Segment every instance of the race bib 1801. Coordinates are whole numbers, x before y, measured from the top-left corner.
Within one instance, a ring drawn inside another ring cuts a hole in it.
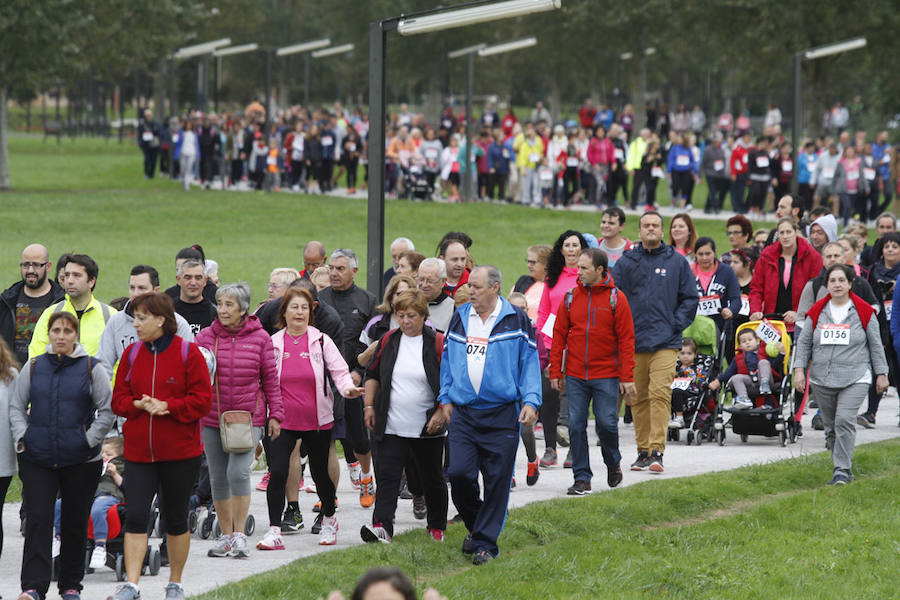
[[[763,341],[767,343],[775,343],[781,341],[781,335],[779,331],[766,320],[764,318],[757,327],[755,331],[756,335]]]

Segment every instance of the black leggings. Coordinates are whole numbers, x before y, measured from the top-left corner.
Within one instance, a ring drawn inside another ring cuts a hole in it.
[[[556,449],[557,443],[557,429],[560,407],[560,401],[559,392],[552,389],[548,378],[542,375],[542,403],[540,411],[540,416],[544,429],[544,434],[545,448],[549,448]]]
[[[11,475],[6,477],[0,477],[0,515],[2,515],[2,510],[4,505],[7,492],[12,479]],[[3,542],[3,534],[2,519],[0,519],[0,556],[2,556]]]
[[[358,163],[358,159],[353,159],[345,162],[346,170],[346,180],[347,188],[356,188],[357,184]]]
[[[309,431],[298,431],[282,429],[278,437],[270,441],[268,455],[270,479],[266,494],[270,526],[280,526],[285,502],[285,489],[289,467],[289,459],[298,439],[302,441],[302,447],[306,448],[311,475],[316,485],[318,496],[321,502],[323,514],[328,517],[333,516],[335,511],[335,487],[328,473],[328,459],[332,436],[331,430]]]
[[[189,500],[195,485],[202,458],[198,456],[190,459],[149,463],[139,463],[126,460],[126,474],[125,499],[127,504],[125,529],[127,533],[147,534],[152,501],[158,489],[162,491],[160,512],[167,534],[175,536],[188,532],[188,520]]]

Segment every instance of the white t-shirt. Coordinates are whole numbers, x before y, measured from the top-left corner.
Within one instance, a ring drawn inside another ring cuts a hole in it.
[[[182,135],[183,135],[181,150],[181,155],[187,157],[196,157],[197,153],[196,143],[197,145],[197,137],[193,130],[185,130]]]
[[[847,302],[841,306],[836,305],[833,301],[829,301],[829,310],[833,319],[834,323],[843,323],[846,319],[849,313],[852,304],[851,302]]]
[[[426,412],[434,406],[433,392],[428,382],[423,362],[423,336],[410,337],[402,333],[398,354],[391,378],[390,403],[386,424],[385,433],[407,438],[419,438],[426,423]]]
[[[473,388],[477,395],[480,389],[484,371],[488,339],[499,314],[502,304],[498,297],[494,308],[484,323],[473,307],[470,311],[466,341],[468,374]]]

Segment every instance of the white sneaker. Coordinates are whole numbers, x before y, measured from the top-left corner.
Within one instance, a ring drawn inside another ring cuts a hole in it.
[[[355,490],[359,490],[360,488],[361,468],[360,463],[357,461],[348,465],[348,472],[350,480],[352,485]]]
[[[669,422],[669,428],[677,429],[681,429],[685,427],[685,424],[683,416],[676,416]]]
[[[745,397],[737,396],[734,400],[733,405],[735,409],[743,410],[752,409],[754,406],[752,401]]]
[[[55,558],[59,556],[60,552],[61,541],[59,537],[55,536],[52,541],[52,548],[51,552],[52,554],[52,558]]]
[[[97,546],[93,549],[89,565],[89,568],[96,570],[106,566],[106,546]]]
[[[262,539],[256,546],[258,550],[284,550],[285,548],[280,527],[272,526]]]
[[[317,490],[316,485],[314,481],[309,480],[308,482],[307,480],[305,487],[303,488],[306,493],[312,494],[316,494]]]
[[[214,545],[207,553],[208,557],[225,557],[231,555],[232,543],[232,536],[223,534],[216,538]]]
[[[336,517],[323,517],[322,527],[319,536],[319,545],[332,545],[336,544],[336,537],[338,529],[338,523]]]
[[[234,533],[231,542],[231,555],[236,558],[248,558],[250,554],[249,545],[245,534],[241,533]]]
[[[367,543],[374,543],[378,542],[383,543],[391,543],[391,537],[382,525],[367,524],[361,527],[361,539]]]

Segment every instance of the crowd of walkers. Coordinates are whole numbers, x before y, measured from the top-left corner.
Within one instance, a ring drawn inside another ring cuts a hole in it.
[[[526,485],[537,485],[542,469],[572,468],[571,496],[592,492],[587,426],[591,406],[609,488],[623,482],[618,420],[633,424],[638,454],[629,467],[632,472],[663,473],[668,430],[685,424],[673,410],[671,388],[678,358],[697,351],[682,336],[698,315],[710,316],[733,350],[736,325],[777,313],[797,340],[795,388],[809,388],[834,459],[833,485],[851,481],[855,426],[874,427],[883,391],[897,383],[900,318],[891,314],[900,270],[900,234],[892,212],[876,215],[877,242],[868,246],[868,225],[858,221],[839,234],[838,220],[826,204],[807,211],[804,198],[784,195],[777,201],[774,230],[755,230],[746,215],[736,215],[725,221],[728,249],[699,234],[686,211],[668,220],[650,208],[638,218],[639,240],[623,238],[627,215],[619,206],[605,206],[596,233],[572,229],[521,250],[528,270],[510,286],[465,232],[448,232],[426,258],[407,236],[393,240],[382,300],[355,284],[360,258],[349,248],[328,251],[318,240],[306,243],[299,264],[271,270],[266,301],[254,307],[246,283],[219,284],[216,265],[197,244],[174,254],[175,285],[161,292],[159,270],[137,263],[127,275],[128,295],[104,303],[93,295],[100,266],[87,254],[63,254],[55,263],[44,245],[30,244],[21,254],[21,279],[0,295],[0,414],[10,422],[0,440],[0,490],[4,494],[17,470],[23,482],[24,552],[20,600],[41,600],[48,594],[52,562],[58,562],[58,586],[63,600],[78,600],[85,568],[104,568],[109,540],[121,528],[127,581],[109,598],[136,600],[156,504],[170,573],[166,599],[184,598],[181,580],[190,547],[189,518],[205,478],[221,532],[208,548],[208,557],[249,559],[252,549],[245,526],[252,493],[251,472],[257,452],[265,454],[268,526],[254,548],[276,552],[304,527],[297,491],[306,488],[318,496],[312,530],[321,546],[337,543],[337,486],[342,471],[336,444],[340,442],[350,481],[373,518],[359,529],[363,541],[390,543],[399,497],[409,497],[429,539],[442,543],[448,522],[462,522],[468,533],[461,549],[479,566],[498,557],[520,438],[527,457]],[[121,526],[107,521],[120,505]],[[451,500],[457,515],[447,520]]]
[[[794,165],[792,142],[783,138],[781,110],[770,104],[759,135],[753,136],[748,112],[734,116],[728,111],[709,121],[700,107],[645,106],[644,127],[637,128],[634,110],[629,104],[617,113],[604,103],[597,108],[587,99],[574,118],[554,120],[540,101],[521,121],[512,106],[498,112],[495,101],[487,102],[476,119],[447,106],[433,124],[403,103],[387,122],[385,192],[390,196],[459,201],[467,177],[471,181],[472,199],[514,202],[537,207],[567,207],[578,203],[603,207],[617,205],[652,209],[662,200],[687,211],[702,205],[706,214],[721,212],[729,201],[734,213],[756,216],[772,212],[796,176],[804,211],[825,202],[846,227],[851,218],[869,223],[892,204],[900,168],[884,130],[872,136],[861,130],[852,131],[837,105],[826,136],[801,141]],[[211,114],[192,113],[157,123],[150,112],[145,110],[137,136],[145,157],[144,176],[152,177],[158,162],[162,172],[181,178],[187,190],[194,180],[204,187],[333,193],[340,184],[347,194],[365,186],[368,178],[368,116],[360,106],[351,111],[337,103],[331,108],[310,109],[298,106],[279,112],[268,125],[262,112]],[[706,198],[697,198],[695,192],[700,181],[706,182]],[[466,126],[471,127],[472,149],[466,149]]]

